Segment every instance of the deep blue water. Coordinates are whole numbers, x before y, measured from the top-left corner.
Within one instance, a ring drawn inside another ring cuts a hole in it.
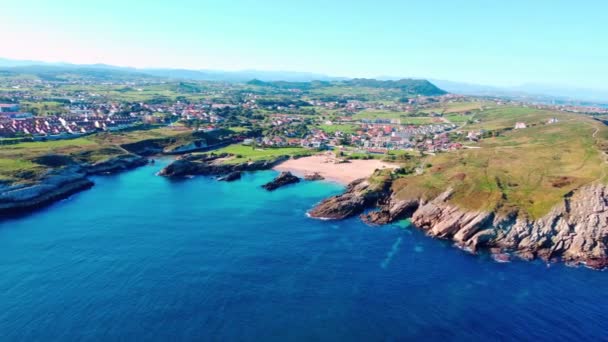
[[[388,341],[412,339],[480,341],[495,340],[599,340],[608,337],[608,273],[539,263],[516,262],[500,264],[485,256],[471,256],[443,241],[429,239],[405,223],[377,228],[368,227],[355,219],[339,222],[307,219],[304,212],[319,200],[342,189],[336,184],[308,181],[269,193],[258,187],[276,174],[271,171],[249,174],[235,183],[221,183],[202,177],[176,182],[154,176],[161,163],[119,175],[95,179],[97,186],[32,215],[0,223],[0,341],[23,340],[256,340],[355,340]]]

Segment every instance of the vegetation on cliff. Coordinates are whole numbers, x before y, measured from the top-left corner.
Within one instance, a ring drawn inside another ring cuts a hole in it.
[[[608,128],[598,121],[580,115],[523,108],[500,108],[486,111],[478,115],[479,121],[466,129],[483,130],[488,137],[472,148],[425,157],[421,163],[428,166],[422,174],[407,175],[394,182],[393,191],[402,199],[414,198],[433,199],[447,189],[454,190],[449,202],[466,210],[495,211],[499,213],[522,212],[532,218],[538,218],[549,212],[566,194],[587,184],[606,182],[607,168],[604,152],[608,135]],[[516,122],[526,122],[527,129],[513,129]],[[557,119],[555,123],[547,123],[552,119]]]

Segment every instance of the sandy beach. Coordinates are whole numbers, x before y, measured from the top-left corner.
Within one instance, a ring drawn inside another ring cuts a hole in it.
[[[317,155],[288,160],[276,166],[274,169],[278,171],[289,171],[298,176],[302,177],[307,174],[312,174],[316,172],[323,176],[327,180],[333,181],[344,184],[347,184],[359,178],[369,177],[376,169],[391,168],[396,168],[396,165],[373,159],[369,160],[351,160],[346,163],[337,163],[334,155],[324,154],[322,155]]]

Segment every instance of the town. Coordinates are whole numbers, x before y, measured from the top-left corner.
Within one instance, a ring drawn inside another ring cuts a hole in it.
[[[244,84],[230,84],[210,82],[170,82],[130,81],[99,84],[95,81],[78,81],[78,88],[71,82],[20,79],[2,81],[0,93],[0,143],[70,139],[95,133],[167,127],[177,131],[212,131],[221,127],[247,133],[242,135],[240,141],[245,145],[264,147],[299,147],[318,150],[334,150],[346,155],[369,157],[397,152],[439,153],[465,148],[480,141],[488,132],[477,129],[467,129],[467,125],[476,124],[475,114],[487,109],[516,104],[512,101],[495,98],[473,98],[459,95],[445,94],[426,96],[395,97],[389,92],[381,96],[356,96],[345,90],[339,95],[330,96],[307,89],[298,83],[279,88],[269,83],[255,80]],[[583,110],[577,107],[559,107],[537,104],[536,108],[575,112]],[[595,108],[593,114],[600,116],[608,113],[605,109]],[[525,128],[526,123],[518,123],[514,129]]]

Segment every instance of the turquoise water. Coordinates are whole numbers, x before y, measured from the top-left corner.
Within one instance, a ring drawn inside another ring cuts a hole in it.
[[[368,227],[355,219],[340,222],[311,220],[304,215],[307,209],[326,196],[340,192],[342,188],[332,183],[304,182],[269,193],[258,187],[276,174],[271,171],[248,174],[240,181],[225,184],[203,177],[174,182],[155,176],[162,163],[115,176],[95,178],[97,186],[34,214],[0,223],[0,340],[250,340],[375,340],[389,341],[409,339],[483,341],[500,339],[523,340],[598,340],[607,337],[608,285],[607,273],[533,262],[496,263],[486,256],[471,256],[443,241],[427,238],[404,222],[379,228]]]

